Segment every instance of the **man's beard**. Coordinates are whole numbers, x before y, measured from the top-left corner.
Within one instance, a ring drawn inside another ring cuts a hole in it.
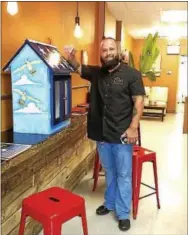
[[[115,56],[115,57],[109,60],[105,60],[100,57],[101,65],[102,63],[102,68],[106,70],[110,70],[116,67],[120,61],[119,58],[119,56]]]

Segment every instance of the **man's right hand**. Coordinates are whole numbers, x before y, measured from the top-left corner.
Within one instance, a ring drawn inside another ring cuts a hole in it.
[[[76,52],[75,48],[71,45],[65,45],[64,47],[64,51],[66,55],[68,60],[75,60],[75,56]]]
[[[79,63],[76,59],[76,49],[71,45],[65,45],[64,47],[64,51],[67,57],[69,63],[71,64],[75,71],[78,71],[76,72],[81,73],[81,67]]]

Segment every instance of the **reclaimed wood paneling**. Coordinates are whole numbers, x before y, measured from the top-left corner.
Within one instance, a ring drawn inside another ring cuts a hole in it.
[[[7,162],[2,164],[1,178],[2,214],[2,235],[17,235],[18,233],[21,211],[21,206],[22,200],[32,194],[43,190],[53,186],[57,186],[66,188],[72,190],[76,187],[85,174],[90,170],[93,165],[94,158],[96,151],[96,144],[87,138],[86,133],[86,116],[73,118],[70,127],[55,135],[49,138],[42,143],[36,145],[30,149]],[[42,226],[31,218],[28,218],[25,233],[31,235],[37,234],[41,230]]]

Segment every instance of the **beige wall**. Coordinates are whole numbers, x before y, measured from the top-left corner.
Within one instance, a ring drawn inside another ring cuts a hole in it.
[[[158,79],[154,82],[151,82],[147,77],[143,77],[144,84],[147,86],[165,86],[169,88],[168,102],[167,111],[170,112],[175,112],[176,110],[176,98],[178,82],[179,66],[179,62],[180,56],[178,55],[167,55],[166,50],[167,52],[167,40],[163,39],[159,39],[158,42],[159,47],[161,52],[161,76],[156,78]],[[138,70],[139,64],[139,59],[141,52],[143,46],[144,40],[140,39],[134,39],[133,42],[133,53],[135,64]],[[185,54],[187,42],[185,40],[181,40],[181,54]],[[171,75],[167,75],[167,71],[172,71]]]
[[[116,19],[109,11],[107,5],[105,7],[105,26],[104,35],[105,37],[109,37],[116,38]]]
[[[111,37],[116,38],[116,19],[109,11],[107,7],[105,9],[105,36],[107,37]],[[121,49],[123,50],[128,49],[126,50],[132,51],[133,39],[129,34],[124,24],[122,22],[122,26],[121,43]]]
[[[127,50],[132,52],[133,48],[133,38],[132,37],[128,32],[125,26],[123,27],[124,33],[124,48],[127,49]]]
[[[182,39],[180,40],[181,50],[181,55],[188,55],[188,51],[187,40],[186,39]]]

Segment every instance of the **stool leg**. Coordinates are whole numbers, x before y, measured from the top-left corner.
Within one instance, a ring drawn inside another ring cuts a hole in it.
[[[98,157],[97,154],[98,154],[96,150],[94,165],[93,172],[93,177],[92,177],[94,180],[96,172],[97,162]]]
[[[61,231],[62,233],[61,228],[61,224],[57,223],[59,224],[55,223],[54,222],[52,231],[51,235],[61,235]]]
[[[94,174],[94,178],[93,191],[97,190],[96,189],[98,180],[100,168],[101,166],[99,159],[99,156],[97,152],[96,159],[97,157],[96,162]]]
[[[103,171],[102,170],[102,165],[100,164],[99,172]]]
[[[61,224],[52,222],[53,221],[47,221],[46,224],[43,225],[44,230],[43,234],[46,235],[61,235]]]
[[[157,206],[159,210],[160,208],[159,193],[158,186],[158,182],[157,169],[156,158],[153,162],[153,168],[154,174],[155,188],[156,192]]]
[[[137,156],[133,155],[132,164],[132,200],[133,216],[134,219],[135,215],[134,216],[135,208],[135,201],[136,185],[136,172],[137,174],[136,165],[137,167],[136,162],[136,157]]]
[[[138,132],[138,145],[141,146],[141,132],[140,125],[139,123]]]
[[[139,200],[140,192],[141,179],[142,171],[142,162],[138,162],[137,171],[137,175],[136,186],[134,202],[133,213],[133,219],[136,219],[138,211]]]
[[[83,233],[84,235],[88,235],[87,219],[86,216],[85,205],[84,208],[81,214],[82,224],[83,229]]]
[[[52,231],[51,226],[51,222],[45,222],[47,223],[43,225],[43,234],[46,235],[51,235]]]
[[[25,213],[23,207],[22,209],[21,218],[19,230],[19,235],[24,235],[25,224],[27,215]]]

